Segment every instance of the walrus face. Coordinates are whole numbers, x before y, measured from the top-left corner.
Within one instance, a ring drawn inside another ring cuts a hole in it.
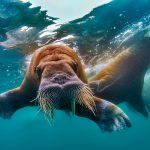
[[[63,54],[59,52],[60,53],[55,53],[47,56],[42,59],[41,60],[39,64],[36,68],[36,73],[40,81],[39,89],[38,94],[38,101],[41,108],[45,113],[46,117],[47,116],[53,117],[53,111],[55,108],[60,109],[72,109],[72,112],[75,113],[75,104],[76,102],[86,107],[92,111],[93,112],[94,112],[95,102],[94,104],[93,96],[91,91],[85,83],[81,80],[79,75],[78,72],[78,62],[77,62],[72,58],[66,54]]]

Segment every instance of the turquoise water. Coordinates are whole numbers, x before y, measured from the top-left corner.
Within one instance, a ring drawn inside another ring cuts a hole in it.
[[[107,60],[111,58],[112,54],[122,50],[123,48],[130,47],[140,39],[150,36],[150,22],[149,18],[150,12],[150,2],[147,0],[137,0],[136,3],[132,0],[116,0],[103,6],[99,6],[81,18],[62,25],[55,24],[56,17],[50,16],[49,18],[46,12],[40,10],[40,8],[29,8],[31,4],[19,2],[18,0],[2,0],[0,3],[0,55],[0,93],[18,86],[21,82],[24,76],[27,65],[27,60],[30,60],[30,56],[28,52],[22,52],[24,47],[20,46],[21,50],[18,52],[18,44],[28,45],[34,43],[37,47],[49,43],[64,43],[76,49],[84,57],[99,55],[103,56],[107,53],[104,59]],[[17,111],[10,120],[5,120],[0,117],[0,150],[29,150],[33,149],[40,150],[62,150],[84,150],[82,149],[90,150],[92,149],[97,150],[101,149],[102,150],[122,150],[126,149],[131,150],[146,150],[150,149],[150,118],[147,119],[135,112],[125,104],[121,104],[120,106],[128,115],[132,123],[132,127],[124,131],[111,133],[103,133],[97,126],[97,125],[87,119],[74,116],[69,118],[64,112],[56,111],[55,121],[53,122],[51,126],[45,120],[42,113],[37,113],[38,109],[29,107]],[[143,93],[144,101],[150,101],[150,72],[148,69],[145,79]],[[87,62],[87,68],[90,68]]]

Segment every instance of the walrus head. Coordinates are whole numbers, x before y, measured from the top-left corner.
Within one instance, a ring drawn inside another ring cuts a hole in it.
[[[35,70],[34,70],[39,82],[38,96],[37,97],[40,107],[45,113],[46,117],[47,116],[53,117],[53,111],[55,108],[59,109],[68,108],[72,109],[72,112],[75,113],[75,103],[79,103],[80,105],[84,106],[90,110],[94,113],[95,109],[95,104],[94,102],[92,93],[90,89],[87,85],[87,78],[82,65],[80,59],[76,53],[70,48],[65,46],[55,45],[50,45],[43,48],[37,52],[36,56]]]

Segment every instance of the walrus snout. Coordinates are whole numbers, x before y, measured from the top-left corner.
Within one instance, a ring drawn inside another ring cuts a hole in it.
[[[84,84],[79,78],[74,75],[69,75],[66,73],[59,72],[52,75],[48,78],[46,78],[42,79],[40,84],[38,92],[40,96],[41,95],[43,99],[48,99],[46,100],[51,101],[57,103],[57,108],[60,104],[61,106],[61,103],[66,104],[66,99],[71,99],[73,98],[75,94],[77,94],[84,85]]]
[[[52,89],[50,88],[54,88],[62,90],[67,90],[69,85],[69,88],[74,88],[74,87],[76,88],[82,86],[84,84],[79,78],[74,75],[72,75],[72,76],[65,73],[57,73],[55,74],[54,74],[48,78],[44,78],[41,82],[40,86],[39,87],[39,92],[42,89],[47,88]]]
[[[57,83],[61,85],[65,84],[65,83],[70,81],[72,79],[70,75],[64,73],[60,73],[58,74],[54,74],[56,75],[52,77],[51,80],[52,83]]]
[[[41,83],[39,87],[38,96],[38,102],[41,108],[47,116],[50,114],[52,115],[54,113],[52,113],[55,108],[58,109],[68,109],[72,110],[73,113],[75,113],[75,104],[78,103],[84,106],[90,110],[94,113],[94,110],[95,104],[93,100],[93,97],[92,92],[88,86],[84,83],[75,75],[72,76],[65,73],[60,73],[58,74],[54,74],[48,78],[42,79]]]

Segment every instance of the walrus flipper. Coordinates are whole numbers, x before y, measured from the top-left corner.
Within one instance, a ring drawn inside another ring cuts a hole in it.
[[[131,123],[127,115],[118,107],[112,103],[105,100],[100,101],[102,102],[96,104],[97,111],[99,115],[98,116],[98,120],[96,122],[100,128],[104,131],[112,132],[113,131],[117,131],[131,127]]]
[[[85,108],[79,105],[77,105],[76,110],[76,115],[83,117],[89,118],[90,119],[95,122],[102,131],[109,132],[118,131],[131,127],[131,123],[127,115],[118,107],[112,103],[103,99],[97,98],[99,97],[94,97],[95,104],[96,106],[96,111],[94,115],[92,112]]]
[[[5,119],[7,119],[11,118],[11,117],[17,110],[26,106],[28,106],[32,104],[28,101],[26,100],[25,102],[25,98],[27,98],[28,97],[24,96],[24,94],[20,92],[22,91],[18,90],[20,89],[18,88],[11,90],[4,93],[0,94],[0,116]]]

